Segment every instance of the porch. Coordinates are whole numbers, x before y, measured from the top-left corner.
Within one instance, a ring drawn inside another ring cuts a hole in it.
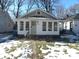
[[[31,35],[29,34],[34,35],[36,34],[36,21],[18,21],[17,24],[17,34],[26,36],[27,35]]]
[[[59,29],[60,27],[60,35],[61,33],[61,32],[69,34],[72,34],[73,32],[73,23],[74,25],[73,21],[65,20],[61,21],[60,22],[59,27],[60,25]]]
[[[49,18],[30,18],[26,19],[19,19],[17,22],[17,34],[20,35],[25,35],[23,36],[30,35],[59,35],[59,20],[53,20]]]

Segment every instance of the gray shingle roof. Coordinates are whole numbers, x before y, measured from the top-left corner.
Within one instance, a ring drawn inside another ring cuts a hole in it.
[[[29,17],[36,17],[47,18],[51,18],[57,20],[56,18],[47,12],[43,11],[45,10],[36,9],[36,10],[30,12],[23,16],[22,18]],[[37,14],[39,12],[42,14]]]

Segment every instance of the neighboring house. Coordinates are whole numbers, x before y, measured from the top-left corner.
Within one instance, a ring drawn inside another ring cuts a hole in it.
[[[0,33],[9,32],[13,30],[14,23],[13,22],[8,13],[9,12],[2,11],[2,9],[0,9]]]
[[[72,30],[73,32],[77,34],[78,32],[79,34],[79,14],[77,14],[66,18],[64,22],[64,29],[68,30]]]
[[[63,29],[70,30],[72,30],[72,25],[73,17],[69,17],[65,19],[63,25]]]
[[[61,21],[57,19],[48,13],[42,10],[38,9],[36,10],[35,10],[31,12],[30,12],[24,16],[20,18],[17,19],[17,33],[18,35],[22,35],[26,36],[27,34],[32,35],[59,35],[60,34],[59,31],[60,33],[59,26],[59,21]]]
[[[79,14],[76,14],[73,19],[73,27],[72,28],[74,32],[74,33],[78,34],[77,33],[79,34]]]

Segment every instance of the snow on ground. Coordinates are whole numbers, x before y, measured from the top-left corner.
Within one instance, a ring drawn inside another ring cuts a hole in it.
[[[21,42],[22,41],[18,41],[10,40],[12,41],[1,43],[0,44],[0,59],[31,59],[32,50],[29,43],[31,43],[29,41],[25,41]]]
[[[44,57],[44,59],[79,59],[79,50],[77,50],[73,48],[70,48],[69,46],[65,46],[61,43],[61,46],[60,46],[60,43],[57,44],[57,41],[56,44],[53,46],[46,45],[49,49],[43,49],[43,48],[40,48],[41,51],[42,51],[43,54],[46,54],[43,56]],[[57,44],[57,45],[56,45]],[[58,44],[59,44],[59,45]]]

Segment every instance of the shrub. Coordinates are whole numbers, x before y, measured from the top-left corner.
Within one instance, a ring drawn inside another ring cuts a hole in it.
[[[63,38],[64,43],[65,42],[69,42],[69,39],[67,38]]]

